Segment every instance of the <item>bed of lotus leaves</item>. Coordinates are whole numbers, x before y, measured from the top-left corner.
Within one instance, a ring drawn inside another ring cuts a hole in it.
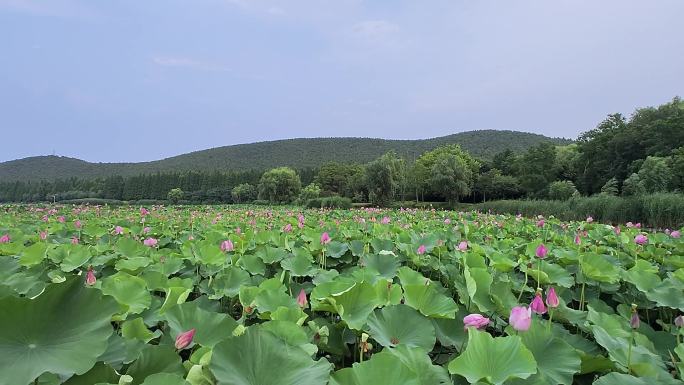
[[[45,384],[243,385],[482,384],[680,384],[684,368],[680,312],[684,311],[684,242],[677,231],[649,232],[634,225],[616,227],[591,221],[564,223],[551,218],[543,220],[475,213],[377,209],[318,211],[223,207],[122,207],[0,206],[0,385]],[[508,322],[512,307],[528,307],[538,291],[544,296],[552,287],[559,296],[558,305],[541,314],[534,313],[528,330],[517,330]],[[479,313],[490,321],[481,327],[464,327],[464,316]],[[541,243],[548,251],[544,259],[536,257]]]

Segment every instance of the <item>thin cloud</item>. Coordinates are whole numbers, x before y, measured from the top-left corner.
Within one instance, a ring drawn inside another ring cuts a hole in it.
[[[221,64],[198,60],[192,58],[175,56],[156,56],[151,59],[157,65],[167,67],[183,68],[201,71],[230,71],[229,67]]]
[[[368,42],[385,42],[394,38],[394,37],[399,31],[399,26],[386,20],[368,20],[356,24],[350,29],[353,36]]]

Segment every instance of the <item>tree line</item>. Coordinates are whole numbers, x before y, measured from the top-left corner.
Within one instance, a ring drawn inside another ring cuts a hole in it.
[[[678,98],[659,106],[638,109],[628,118],[618,114],[611,114],[595,128],[582,134],[574,144],[562,145],[551,142],[542,142],[523,151],[504,150],[487,159],[474,157],[457,145],[446,145],[423,153],[413,160],[390,151],[367,164],[327,163],[317,168],[295,169],[283,167],[262,171],[253,170],[224,172],[182,172],[145,174],[129,177],[116,176],[86,179],[74,178],[53,181],[0,183],[0,201],[20,201],[25,202],[95,198],[129,201],[148,199],[195,203],[305,203],[323,197],[339,197],[352,201],[382,205],[410,201],[478,202],[503,199],[532,198],[564,200],[573,196],[610,195],[639,195],[647,193],[684,191],[684,102]]]

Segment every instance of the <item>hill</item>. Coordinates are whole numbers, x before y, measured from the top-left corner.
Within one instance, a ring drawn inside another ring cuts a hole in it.
[[[297,168],[314,168],[331,161],[366,163],[391,150],[408,159],[412,159],[427,151],[443,145],[458,144],[464,149],[477,157],[488,158],[507,148],[519,153],[540,142],[551,141],[558,144],[570,144],[570,139],[550,138],[542,135],[512,131],[483,130],[465,132],[437,138],[413,140],[396,140],[361,138],[305,138],[281,140],[226,146],[188,153],[156,161],[135,163],[92,163],[73,158],[54,156],[42,156],[32,157],[0,163],[0,181],[61,179],[73,177],[90,178],[112,175],[128,176],[155,172],[201,170],[205,171],[224,170],[268,169],[278,166],[289,166]]]

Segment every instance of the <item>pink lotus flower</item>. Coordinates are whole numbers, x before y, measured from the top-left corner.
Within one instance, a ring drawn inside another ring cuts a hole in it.
[[[679,327],[680,329],[683,325],[684,327],[684,317],[681,315],[680,315],[676,317],[674,321],[675,326]]]
[[[231,240],[224,240],[220,245],[220,249],[224,252],[229,252],[234,250],[234,246]]]
[[[82,228],[82,224],[80,220],[76,220],[74,224],[74,225],[76,229],[80,229]]]
[[[592,216],[588,216],[586,219],[587,224],[588,223],[592,223],[594,220]]]
[[[123,227],[119,226],[116,226],[114,230],[114,235],[121,235],[125,232],[124,231]]]
[[[193,338],[196,331],[194,328],[186,332],[181,333],[176,337],[175,342],[175,347],[177,350],[181,350],[185,348],[190,345],[193,339]]]
[[[73,245],[79,244],[79,240],[78,238],[74,236],[73,238],[72,236],[71,243],[71,244],[75,244]]]
[[[547,293],[546,304],[551,308],[555,308],[559,306],[559,299],[557,295],[554,287],[550,287],[547,291]]]
[[[90,286],[94,285],[96,282],[96,277],[93,271],[92,267],[89,267],[87,271],[86,280],[86,284]]]
[[[536,248],[536,252],[535,253],[538,258],[543,259],[547,256],[548,252],[548,250],[544,244],[542,243]]]
[[[39,235],[41,240],[46,240],[48,235],[47,231],[41,231]]]
[[[4,235],[0,237],[0,243],[9,243],[11,239],[9,235],[10,234],[4,234]]]
[[[390,222],[390,218],[387,216],[386,216],[382,218],[381,223],[384,224],[389,224]]]
[[[578,233],[575,237],[574,242],[576,245],[581,245],[581,238],[579,234]]]
[[[426,247],[424,245],[420,245],[417,250],[417,254],[420,255],[424,254],[426,251]]]
[[[148,233],[152,230],[151,229],[150,227],[144,227],[143,229],[143,233],[147,234]]]
[[[330,243],[331,242],[331,238],[327,232],[323,232],[320,238],[320,242],[322,245],[326,245]]]
[[[468,242],[466,241],[461,241],[458,245],[458,250],[463,252],[467,250],[468,246]]]
[[[643,226],[642,225],[641,223],[636,223],[634,226],[639,229]]]
[[[151,237],[144,240],[143,243],[145,246],[154,247],[158,244],[158,240],[154,238]]]
[[[614,229],[615,234],[618,236],[621,234],[621,228],[619,226],[615,226]]]
[[[444,224],[448,225],[451,224],[451,220],[448,218],[447,217],[444,221]]]
[[[530,305],[530,309],[534,312],[541,315],[541,314],[545,314],[547,311],[541,296],[541,293],[538,292],[535,296],[533,300]]]
[[[478,329],[485,327],[490,323],[490,319],[483,316],[479,314],[468,314],[463,320],[465,328],[470,327],[474,327]]]
[[[672,231],[670,234],[671,237],[677,239],[679,239],[681,236],[681,232],[677,230],[676,231]]]
[[[630,320],[630,327],[633,329],[638,329],[640,326],[640,319],[638,313],[635,311],[633,311]]]
[[[627,222],[626,225],[626,227],[630,228],[634,226],[632,222]]]
[[[292,230],[292,225],[289,223],[287,224],[283,227],[283,232],[288,233],[290,233]]]
[[[530,328],[531,322],[531,309],[527,307],[516,306],[512,308],[509,318],[509,323],[515,330],[520,331],[526,331]]]
[[[638,234],[634,239],[634,242],[637,244],[642,246],[648,242],[648,240],[647,236],[642,234]]]
[[[141,216],[145,216],[149,214],[149,212],[146,208],[142,207],[140,209],[140,214]]]
[[[60,216],[57,218],[58,222],[63,223],[65,223],[66,220],[64,216]]]
[[[297,297],[297,301],[298,305],[302,308],[304,308],[306,307],[308,302],[306,293],[304,289],[301,289]]]
[[[541,228],[542,227],[545,225],[545,221],[542,219],[538,221],[537,221],[536,225]]]

